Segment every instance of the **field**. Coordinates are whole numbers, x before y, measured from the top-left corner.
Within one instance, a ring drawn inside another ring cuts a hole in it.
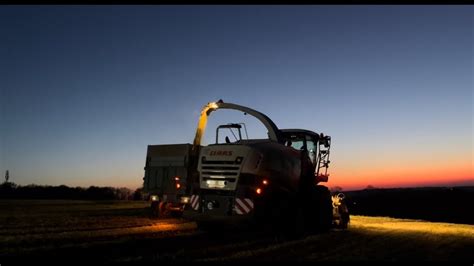
[[[306,236],[298,239],[279,237],[265,233],[232,228],[222,228],[216,231],[206,232],[198,229],[195,223],[184,219],[151,219],[148,215],[146,202],[126,202],[39,200],[0,200],[0,262],[28,260],[55,262],[69,261],[80,262],[92,261],[102,263],[137,261],[285,261],[458,261],[465,261],[471,264],[474,260],[474,225],[426,222],[419,220],[397,219],[385,217],[352,216],[349,230],[333,230],[327,233]]]

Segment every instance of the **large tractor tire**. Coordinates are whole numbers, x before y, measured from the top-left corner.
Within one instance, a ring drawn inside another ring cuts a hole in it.
[[[332,200],[330,192],[327,187],[318,185],[313,188],[310,192],[309,198],[305,203],[306,208],[305,209],[305,223],[306,231],[309,233],[324,232],[329,231],[332,225]]]

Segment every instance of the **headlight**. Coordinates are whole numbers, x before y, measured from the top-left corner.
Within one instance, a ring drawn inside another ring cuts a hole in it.
[[[160,198],[156,195],[153,195],[150,197],[151,201],[158,201],[159,199]]]
[[[189,197],[181,197],[180,202],[185,204],[189,203],[190,199]]]

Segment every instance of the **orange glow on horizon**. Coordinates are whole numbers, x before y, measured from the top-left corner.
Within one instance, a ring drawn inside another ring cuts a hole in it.
[[[339,186],[346,190],[355,189],[363,189],[370,185],[376,187],[398,187],[421,186],[435,186],[438,184],[446,184],[456,182],[470,184],[474,184],[474,177],[472,160],[467,160],[441,164],[413,163],[413,165],[402,164],[398,165],[391,163],[376,166],[365,169],[353,167],[334,167],[331,171],[331,177],[327,185],[330,187],[335,186]]]

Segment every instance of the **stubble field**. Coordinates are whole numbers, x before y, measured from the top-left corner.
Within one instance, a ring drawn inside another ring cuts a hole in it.
[[[223,227],[212,231],[202,231],[194,222],[180,218],[155,219],[148,216],[147,202],[64,201],[58,200],[0,200],[0,261],[43,260],[51,262],[66,262],[74,258],[74,262],[89,261],[104,263],[139,261],[317,261],[456,261],[474,262],[474,225],[426,222],[419,220],[397,219],[385,217],[351,216],[351,223],[348,230],[333,230],[329,232],[301,237],[296,239],[250,230]]]

